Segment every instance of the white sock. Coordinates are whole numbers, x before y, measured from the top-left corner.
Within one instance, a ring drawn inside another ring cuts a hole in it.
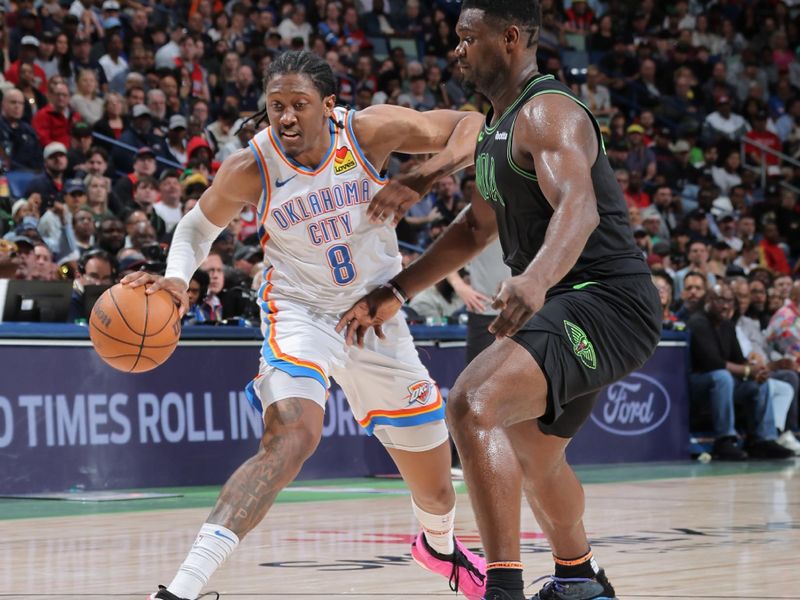
[[[443,555],[450,555],[455,551],[454,541],[455,504],[449,512],[443,515],[436,515],[428,513],[418,507],[412,497],[412,505],[414,514],[422,526],[425,538],[430,548]]]
[[[167,590],[180,598],[191,600],[196,599],[200,592],[216,569],[220,566],[235,549],[239,543],[239,538],[235,533],[220,525],[205,523],[202,527],[189,553]]]

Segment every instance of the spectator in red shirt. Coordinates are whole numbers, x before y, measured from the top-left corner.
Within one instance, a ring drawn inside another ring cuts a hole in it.
[[[761,109],[756,114],[753,119],[753,129],[745,134],[745,139],[755,141],[778,152],[782,152],[782,144],[779,137],[774,133],[767,130],[767,114],[765,110]],[[765,153],[760,149],[750,144],[745,144],[745,152],[752,161],[758,164],[762,164],[762,160],[768,165],[778,165],[780,161],[778,157],[774,155]]]
[[[48,86],[48,95],[49,103],[33,116],[32,125],[38,136],[42,145],[46,146],[52,142],[60,142],[66,146],[70,145],[70,135],[72,124],[80,121],[80,115],[69,108],[70,98],[69,89],[62,79],[53,78]]]
[[[594,14],[587,4],[585,0],[573,0],[570,8],[566,10],[566,17],[565,30],[569,32],[586,33],[591,33],[591,28],[594,22]]]
[[[11,64],[4,74],[6,80],[16,85],[19,83],[19,71],[21,64],[30,64],[34,70],[35,86],[41,93],[47,93],[47,77],[43,69],[35,63],[37,57],[40,44],[38,39],[34,36],[30,35],[24,35],[21,40],[21,47],[19,53],[19,58]]]
[[[779,273],[785,275],[791,275],[791,269],[785,253],[780,245],[780,237],[778,228],[776,223],[772,221],[768,221],[764,224],[763,231],[763,238],[758,244],[761,263],[775,273]]]

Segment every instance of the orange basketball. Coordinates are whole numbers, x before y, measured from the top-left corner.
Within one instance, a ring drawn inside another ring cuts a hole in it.
[[[117,284],[104,292],[93,307],[89,322],[90,336],[95,350],[106,363],[120,371],[131,372],[144,372],[153,369],[166,361],[174,351],[180,338],[181,326],[177,308],[170,294],[162,289],[151,295],[145,294],[145,286],[134,288]]]

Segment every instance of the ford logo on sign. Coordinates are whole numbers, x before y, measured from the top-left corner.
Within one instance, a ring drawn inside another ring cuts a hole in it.
[[[664,387],[654,378],[638,373],[631,373],[626,378],[611,385],[605,390],[605,394],[599,397],[591,415],[592,421],[605,431],[613,434],[625,436],[635,436],[645,434],[659,427],[667,418],[670,412],[671,404],[669,395]]]

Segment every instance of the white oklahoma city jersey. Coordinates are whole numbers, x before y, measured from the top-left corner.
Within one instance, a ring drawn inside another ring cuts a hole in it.
[[[353,132],[353,111],[337,107],[334,120],[345,125],[343,130],[330,120],[330,148],[321,164],[313,169],[299,164],[284,153],[278,135],[270,127],[259,132],[250,143],[261,173],[264,193],[258,207],[259,233],[266,260],[271,267],[269,299],[298,301],[318,311],[331,314],[342,313],[361,297],[400,272],[401,262],[395,231],[390,225],[370,223],[366,215],[368,203],[386,183],[365,157]]]

